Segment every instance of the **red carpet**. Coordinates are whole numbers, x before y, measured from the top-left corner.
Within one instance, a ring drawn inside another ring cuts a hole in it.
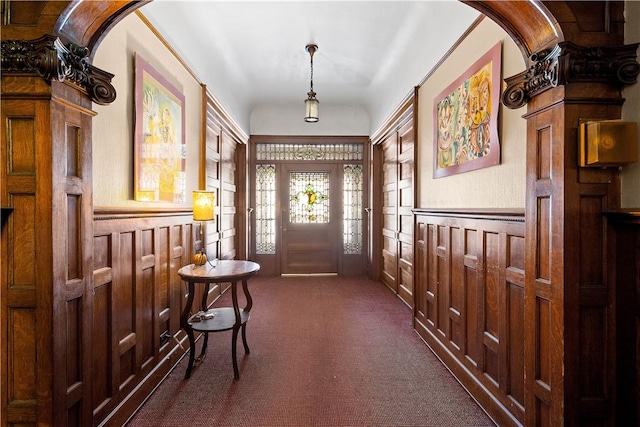
[[[298,277],[279,278],[259,276],[248,281],[254,303],[247,329],[247,339],[251,353],[245,356],[240,337],[238,347],[239,380],[234,380],[230,349],[231,331],[210,334],[207,356],[193,371],[190,379],[184,380],[187,357],[182,361],[129,423],[130,427],[154,426],[245,426],[249,427],[286,426],[298,427],[315,426],[403,426],[495,426],[492,422],[412,329],[411,311],[383,284],[359,277]],[[227,292],[215,306],[229,305],[230,296]]]

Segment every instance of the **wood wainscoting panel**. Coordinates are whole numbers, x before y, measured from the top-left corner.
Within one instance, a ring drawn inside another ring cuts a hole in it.
[[[92,401],[95,425],[122,425],[144,401],[166,373],[173,367],[185,351],[178,343],[186,338],[179,325],[185,290],[177,274],[179,268],[190,263],[195,243],[195,232],[190,211],[165,212],[161,211],[135,211],[123,209],[102,209],[94,214],[94,254],[92,323],[93,391]],[[210,290],[208,301],[212,302],[221,294],[218,286]]]
[[[414,325],[419,334],[496,421],[501,425],[516,425],[524,422],[524,258],[524,214],[520,212],[492,211],[488,212],[439,211],[415,209],[416,244]]]

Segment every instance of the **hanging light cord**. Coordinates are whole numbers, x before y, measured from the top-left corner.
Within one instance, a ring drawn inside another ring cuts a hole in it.
[[[310,92],[313,93],[313,58],[315,51],[315,47],[313,46],[309,46],[308,50],[310,55]]]

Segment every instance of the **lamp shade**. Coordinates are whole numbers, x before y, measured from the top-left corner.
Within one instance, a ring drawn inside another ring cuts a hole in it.
[[[314,93],[313,96],[309,95],[309,98],[305,100],[305,119],[304,117],[305,122],[315,123],[319,121],[319,101],[315,97]]]
[[[214,220],[215,193],[212,191],[193,191],[193,219],[197,221],[207,221]]]

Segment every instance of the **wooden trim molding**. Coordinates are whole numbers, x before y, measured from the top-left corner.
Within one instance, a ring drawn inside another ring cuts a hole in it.
[[[447,208],[439,209],[429,208],[431,209],[417,208],[412,210],[415,215],[456,218],[468,218],[486,220],[504,221],[513,222],[520,222],[524,223],[525,219],[525,214],[524,209],[475,209],[471,210],[467,209],[451,209]]]
[[[113,207],[98,207],[94,209],[94,221],[101,221],[115,219],[138,218],[171,217],[184,216],[192,216],[192,208],[147,208],[149,207],[141,208]]]
[[[615,222],[622,224],[635,224],[640,225],[640,209],[619,209],[615,210],[605,211],[604,214],[606,217]]]

